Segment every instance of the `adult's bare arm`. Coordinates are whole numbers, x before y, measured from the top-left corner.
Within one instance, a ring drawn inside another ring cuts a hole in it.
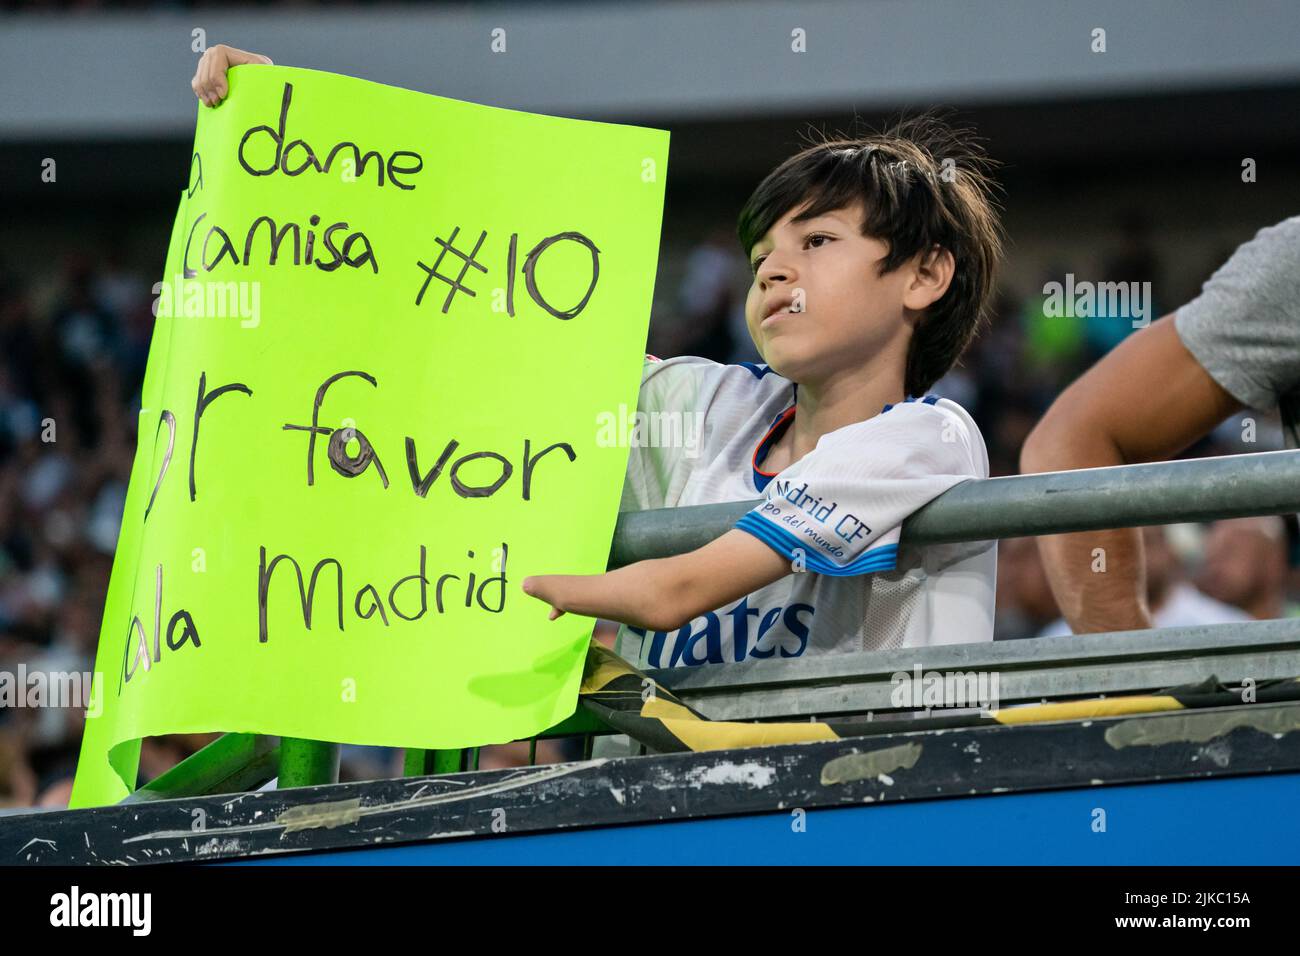
[[[1130,336],[1062,392],[1028,437],[1021,452],[1020,465],[1024,474],[1128,464],[1169,459],[1244,407],[1206,372],[1179,339],[1171,313]],[[1038,545],[1060,611],[1076,633],[1150,627],[1140,533],[1137,528],[1041,536]]]

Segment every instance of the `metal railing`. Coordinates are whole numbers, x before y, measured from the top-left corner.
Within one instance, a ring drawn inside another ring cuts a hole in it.
[[[1009,702],[1142,691],[1200,680],[1212,673],[1224,681],[1300,675],[1300,619],[1282,620],[855,653],[793,661],[760,661],[649,672],[686,701],[716,719],[749,719],[889,711],[890,674],[917,666],[938,670],[997,670],[1002,676],[1001,701]],[[902,529],[903,545],[920,545],[1300,512],[1300,450],[1242,455],[966,481],[948,491],[908,518]],[[337,782],[338,744],[227,733],[127,798],[133,801],[252,789],[276,777],[281,788]],[[708,544],[759,502],[752,501],[620,514],[608,567],[681,553]],[[476,752],[407,750],[404,771],[409,775],[453,772],[476,765]],[[608,731],[582,709],[540,737],[586,735]]]

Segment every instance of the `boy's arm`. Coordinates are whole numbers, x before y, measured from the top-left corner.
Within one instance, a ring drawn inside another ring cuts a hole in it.
[[[545,575],[526,578],[522,589],[552,605],[551,620],[569,610],[658,631],[676,630],[698,616],[731,603],[795,571],[796,561],[801,571],[843,576],[893,569],[903,519],[959,482],[987,473],[974,459],[973,437],[953,414],[916,401],[824,436],[816,449],[781,473],[767,488],[766,501],[744,515],[734,528],[701,549],[671,558],[642,561],[603,575]]]
[[[793,572],[790,560],[748,533],[734,528],[698,550],[667,558],[644,560],[601,575],[541,575],[524,578],[522,590],[552,605],[551,620],[569,611],[657,631],[674,631],[698,616],[739,599]]]

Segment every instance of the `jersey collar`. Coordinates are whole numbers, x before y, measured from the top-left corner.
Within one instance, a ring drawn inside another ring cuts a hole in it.
[[[797,384],[794,384],[792,402],[772,420],[766,432],[757,444],[751,457],[751,469],[752,479],[757,490],[762,492],[768,483],[778,472],[763,471],[759,466],[769,452],[771,447],[781,436],[789,426],[794,417],[797,404]]]
[[[759,466],[765,459],[773,444],[780,439],[794,417],[797,404],[797,384],[795,384],[793,402],[773,419],[764,435],[756,446],[751,457],[751,471],[754,484],[758,491],[763,491],[772,478],[780,472],[770,472],[762,470]],[[920,401],[925,404],[935,404],[939,397],[934,395],[926,395],[919,399],[910,395],[903,399],[905,403]],[[881,413],[888,412],[896,403],[888,403],[883,406]]]

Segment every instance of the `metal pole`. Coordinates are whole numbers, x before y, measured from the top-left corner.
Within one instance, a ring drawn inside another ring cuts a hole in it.
[[[903,526],[903,543],[930,544],[1091,530],[1159,525],[1261,515],[1276,515],[1300,511],[1300,451],[1271,452],[999,478],[964,483],[915,513]]]
[[[972,479],[949,490],[905,520],[902,532],[903,545],[922,545],[1227,518],[1300,512],[1300,450],[1281,451],[988,479]],[[759,504],[760,500],[622,513],[618,519],[608,567],[613,568],[649,558],[666,557],[701,547],[729,530],[741,516]]]

